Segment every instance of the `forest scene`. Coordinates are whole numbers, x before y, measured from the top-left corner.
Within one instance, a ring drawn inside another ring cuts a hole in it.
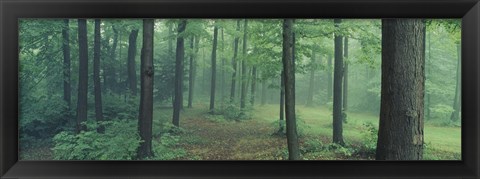
[[[461,160],[461,19],[19,19],[19,160]]]

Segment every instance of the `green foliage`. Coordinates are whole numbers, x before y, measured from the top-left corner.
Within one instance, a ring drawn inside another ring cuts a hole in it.
[[[55,160],[131,160],[135,159],[137,149],[141,142],[140,137],[137,132],[136,121],[121,120],[123,121],[117,121],[105,122],[97,124],[96,122],[87,122],[86,125],[88,130],[82,131],[78,134],[73,134],[70,132],[61,132],[54,137],[53,140],[55,146],[52,148]],[[99,126],[105,126],[105,133],[103,134],[97,132],[95,128]]]
[[[363,125],[361,135],[361,144],[358,149],[357,148],[356,154],[362,156],[366,158],[374,158],[376,151],[378,136],[378,127],[374,125],[374,124],[370,122],[365,122],[367,123],[363,123]]]
[[[221,110],[221,114],[223,114],[224,118],[228,120],[247,120],[252,118],[252,110],[253,110],[251,106],[246,106],[245,109],[242,109],[234,103],[232,102],[226,102]]]
[[[443,104],[437,104],[430,108],[432,114],[431,118],[436,119],[443,121],[445,121],[450,120],[450,116],[454,110],[451,106]]]
[[[137,119],[138,117],[138,111],[139,99],[140,98],[131,96],[129,97],[119,95],[111,94],[106,94],[108,95],[103,95],[103,104],[104,108],[103,112],[104,118],[109,119],[119,120],[120,119]],[[94,104],[90,105],[94,107]],[[89,99],[94,99],[93,97]]]
[[[168,160],[181,159],[181,158],[186,156],[187,154],[186,150],[182,148],[179,146],[180,136],[176,135],[172,135],[171,133],[163,133],[161,137],[160,138],[160,142],[156,141],[153,141],[153,147],[154,157],[153,157],[149,159],[156,160]]]

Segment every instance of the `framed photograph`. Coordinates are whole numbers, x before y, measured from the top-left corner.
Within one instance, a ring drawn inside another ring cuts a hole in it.
[[[220,0],[182,1],[83,0],[51,1],[5,0],[0,2],[0,177],[9,178],[229,178],[480,178],[478,105],[480,6],[476,0],[382,1],[330,1],[314,0],[300,1],[278,0],[258,1],[244,0],[236,1]]]

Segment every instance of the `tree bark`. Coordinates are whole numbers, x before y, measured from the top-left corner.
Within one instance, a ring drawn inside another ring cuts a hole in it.
[[[95,102],[95,117],[97,122],[99,122],[103,121],[103,117],[102,98],[100,78],[100,45],[101,47],[100,41],[101,37],[100,32],[100,19],[95,19],[94,38],[94,44],[93,61],[94,59],[93,66],[94,90]],[[101,126],[97,128],[97,132],[102,133],[104,133],[104,129],[105,130],[103,125],[101,125]]]
[[[174,101],[173,118],[172,123],[177,127],[179,127],[180,114],[181,109],[182,109],[183,92],[183,88],[184,58],[184,39],[182,35],[186,28],[187,22],[187,20],[181,20],[181,21],[178,25],[178,32],[176,48],[176,55],[175,76],[175,87],[174,94],[175,92]]]
[[[225,54],[224,48],[225,50],[224,35],[224,28],[221,28],[221,63],[221,88],[220,86],[221,92],[221,101],[222,109],[225,101],[225,63],[226,61],[225,56],[224,52]]]
[[[216,82],[216,57],[217,43],[218,29],[217,25],[215,25],[214,30],[213,45],[212,49],[211,64],[211,78],[210,97],[210,112],[213,113],[214,113],[215,98]]]
[[[129,40],[128,57],[127,62],[128,68],[127,66],[128,76],[129,89],[130,91],[132,96],[136,96],[137,94],[137,87],[136,70],[135,55],[136,57],[137,43],[138,29],[133,29],[135,30],[132,30],[129,36]]]
[[[64,19],[64,26],[63,24],[62,29],[63,47],[62,45],[63,51],[63,91],[64,93],[63,98],[66,103],[69,110],[71,109],[71,80],[70,76],[71,72],[71,67],[70,46],[70,42],[69,21],[68,19]]]
[[[153,156],[152,147],[152,131],[153,109],[153,85],[154,79],[153,52],[154,48],[153,47],[154,23],[154,19],[143,19],[143,38],[141,66],[141,94],[138,125],[139,132],[142,142],[138,150],[138,158],[142,159]]]
[[[380,125],[379,129],[376,156],[376,160],[421,160],[423,153],[424,136],[423,127],[424,123],[423,119],[424,105],[424,83],[425,79],[424,68],[425,63],[424,50],[424,22],[420,19],[384,19],[382,23],[382,74],[381,97]]]
[[[343,42],[343,37],[337,31],[334,38],[334,46],[335,50],[334,52],[335,56],[334,69],[333,104],[333,143],[338,143],[336,144],[344,145],[343,136],[343,124],[342,101],[342,87],[343,65],[343,45],[342,40]],[[341,19],[335,19],[334,21],[336,30],[338,31],[339,26],[341,22]]]
[[[430,76],[430,73],[431,69],[430,69],[432,64],[431,59],[431,48],[430,33],[426,36],[428,43],[428,58],[426,60],[426,78],[427,80]],[[430,113],[431,115],[430,108],[430,99],[431,95],[430,93],[426,91],[426,100],[425,104],[426,112],[426,119],[429,120],[430,120]],[[426,34],[426,31],[425,32]]]
[[[294,44],[293,35],[293,19],[285,19],[283,25],[283,58],[282,58],[285,77],[285,100],[286,122],[287,140],[289,155],[289,160],[301,160],[300,156],[298,139],[296,122],[295,107],[295,87],[294,60],[293,62],[294,57],[293,48]]]
[[[238,49],[239,37],[236,36],[234,40],[234,52],[232,62],[232,68],[233,68],[231,84],[230,97],[230,101],[233,102],[235,98],[236,82],[237,75],[236,77],[237,71],[237,57]],[[240,20],[237,20],[237,26],[236,30],[237,32],[240,31]]]
[[[279,134],[283,134],[284,133],[285,121],[284,123],[285,107],[285,75],[284,70],[282,70],[280,78],[280,106],[279,123],[279,128],[278,132]]]
[[[76,132],[79,133],[83,130],[86,130],[86,126],[81,123],[86,122],[87,118],[87,102],[88,80],[88,53],[87,34],[86,19],[78,19],[78,31],[79,53],[79,80],[78,87],[77,110]]]
[[[460,99],[461,97],[460,92],[461,88],[460,90],[461,83],[460,85],[461,79],[461,73],[460,75],[461,67],[461,51],[460,44],[457,44],[457,61],[456,80],[456,84],[454,100],[453,104],[453,108],[454,110],[451,115],[451,119],[452,121],[456,121],[459,119],[460,105]]]
[[[243,109],[245,108],[245,104],[247,87],[246,88],[247,78],[247,74],[246,70],[247,70],[246,66],[247,48],[247,34],[248,22],[246,18],[244,21],[244,27],[243,42],[243,46],[242,53],[243,51],[243,56],[241,64],[242,71],[241,69],[242,74],[241,77],[242,77],[241,84],[241,93],[240,104],[240,108]]]

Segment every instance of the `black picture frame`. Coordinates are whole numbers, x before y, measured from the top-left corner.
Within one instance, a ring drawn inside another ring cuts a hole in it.
[[[477,0],[270,0],[131,0],[0,0],[0,151],[0,178],[103,178],[107,177],[122,178],[191,178],[195,177],[206,178],[391,178],[480,178],[479,154],[480,150],[479,133],[479,85],[480,68],[479,64],[480,22],[480,5]],[[18,22],[18,18],[462,18],[462,161],[457,161],[18,161]]]

